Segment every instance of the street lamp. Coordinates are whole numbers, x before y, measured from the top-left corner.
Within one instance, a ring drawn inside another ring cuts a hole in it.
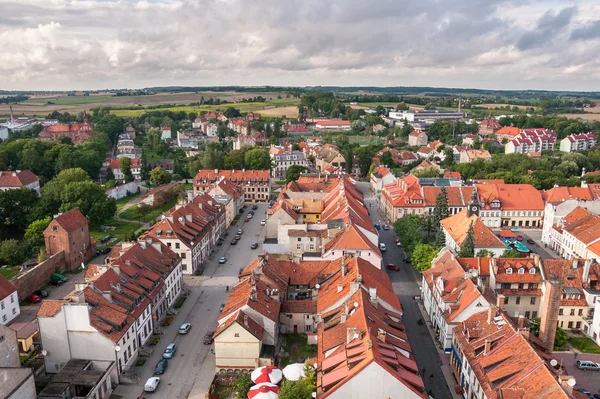
[[[115,349],[116,356],[117,368],[117,372],[119,376],[121,372],[120,369],[119,364],[118,351],[119,353],[121,349],[119,345],[115,345],[114,349]]]

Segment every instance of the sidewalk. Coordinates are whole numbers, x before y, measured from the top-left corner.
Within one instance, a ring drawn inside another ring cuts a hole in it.
[[[449,355],[444,352],[437,344],[436,337],[432,329],[431,322],[421,302],[422,301],[416,301],[419,309],[423,317],[425,324],[433,342],[436,343],[436,348],[441,360],[441,364],[440,368],[444,376],[450,392],[454,399],[465,399],[462,395],[456,393],[455,388],[458,384],[455,379],[453,372],[449,363]]]

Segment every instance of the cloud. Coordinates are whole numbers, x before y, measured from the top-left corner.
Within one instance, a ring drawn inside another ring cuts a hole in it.
[[[598,61],[572,42],[585,40],[587,48],[596,48],[600,29],[600,16],[594,12],[594,0],[578,0],[573,7],[564,8],[559,0],[457,0],[444,6],[438,0],[382,0],[375,2],[360,0],[306,0],[299,2],[275,0],[177,0],[172,1],[98,0],[4,0],[0,20],[0,45],[3,55],[0,72],[3,89],[84,89],[178,85],[416,85],[495,88],[600,89],[600,77],[591,74],[582,82],[574,71],[595,68]]]

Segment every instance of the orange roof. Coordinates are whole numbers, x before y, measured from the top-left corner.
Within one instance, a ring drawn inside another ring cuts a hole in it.
[[[455,290],[452,294],[457,297],[455,305],[449,307],[449,308],[444,314],[445,321],[451,322],[457,318],[461,313],[463,311],[477,299],[481,297],[481,301],[484,301],[483,297],[473,282],[469,279],[465,279]]]
[[[600,256],[600,240],[588,246],[588,250],[595,254],[595,255]]]
[[[6,298],[14,292],[16,291],[16,289],[14,285],[3,276],[5,275],[0,274],[0,301]]]
[[[446,171],[445,170],[443,177],[449,179],[461,179],[461,175],[460,172]]]
[[[462,211],[445,219],[440,222],[444,228],[457,244],[457,245],[461,246],[466,238],[471,224],[473,227],[475,248],[505,248],[504,244],[481,220],[478,216],[474,214],[469,217],[467,215],[467,209],[463,209]]]
[[[58,223],[66,232],[71,232],[82,227],[87,225],[88,221],[78,208],[74,208],[61,214],[53,219],[54,220],[50,223],[54,222]],[[51,227],[49,227],[45,230],[47,230]]]
[[[9,187],[14,188],[20,188],[39,180],[39,179],[35,174],[28,170],[24,170],[22,171],[18,170],[16,171],[0,171],[0,187],[5,188]]]
[[[351,226],[341,231],[331,240],[325,245],[325,251],[344,250],[369,250],[374,252],[377,256],[381,257],[381,253],[378,247],[370,240],[357,228],[353,224]]]
[[[499,236],[505,238],[517,238],[516,236],[511,230],[507,229],[504,229],[499,232]]]
[[[500,283],[541,283],[542,280],[540,270],[539,271],[540,265],[536,263],[536,258],[498,258],[496,259],[492,259],[493,270],[496,277],[496,281]],[[522,274],[518,271],[522,269]]]
[[[350,122],[346,120],[321,120],[316,123],[317,126],[350,126]]]
[[[37,312],[37,317],[52,317],[58,313],[61,310],[64,303],[69,303],[65,300],[50,300],[44,299],[41,303],[39,308]]]
[[[587,246],[600,239],[600,216],[586,210],[578,207],[563,219],[567,223],[563,226],[563,230],[567,232]],[[576,212],[576,215],[580,215],[576,220],[569,222],[571,219],[567,217]]]
[[[237,184],[242,183],[265,183],[270,182],[270,174],[269,170],[200,170],[194,178],[194,185],[203,185],[207,182],[212,183],[222,176]]]
[[[598,198],[592,191],[589,187],[584,188],[580,187],[554,187],[548,190],[542,191],[542,196],[545,201],[554,204],[554,205],[559,204],[569,199],[586,200],[593,200]]]
[[[485,202],[484,209],[490,209],[490,203],[496,199],[500,201],[501,210],[544,210],[544,202],[539,191],[529,184],[512,184],[490,183],[484,184],[476,184],[477,192],[480,200]]]
[[[520,129],[516,127],[506,126],[498,130],[496,133],[497,136],[502,136],[500,135],[515,137],[513,136],[517,136],[520,132]]]
[[[223,322],[224,323],[219,324],[213,335],[214,338],[224,331],[235,322],[236,322],[259,340],[261,340],[264,333],[264,328],[253,319],[244,312],[242,310],[238,310],[234,315]]]

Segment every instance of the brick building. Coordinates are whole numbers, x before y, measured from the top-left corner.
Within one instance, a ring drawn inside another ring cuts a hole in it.
[[[65,256],[65,270],[74,270],[84,262],[90,259],[95,250],[95,241],[89,236],[88,222],[82,213],[76,208],[59,215],[54,218],[44,232],[46,254],[50,256],[60,252],[64,250]]]

